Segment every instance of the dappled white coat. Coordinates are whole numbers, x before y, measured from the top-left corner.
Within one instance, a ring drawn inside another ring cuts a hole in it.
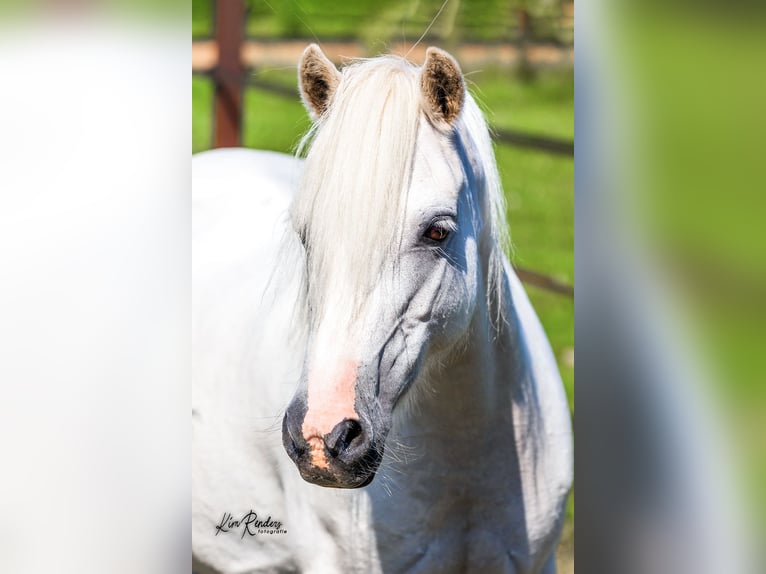
[[[287,212],[300,167],[299,160],[281,154],[240,150],[215,150],[193,158],[193,549],[196,571],[251,572],[370,573],[388,571],[431,572],[554,572],[556,546],[572,474],[571,431],[565,396],[549,344],[522,287],[507,262],[505,355],[477,348],[482,361],[492,360],[491,370],[509,379],[509,402],[497,406],[513,417],[514,436],[488,437],[514,447],[515,457],[492,460],[478,450],[458,468],[448,469],[432,458],[427,438],[404,453],[387,450],[377,478],[366,488],[351,490],[325,488],[304,482],[281,445],[281,418],[300,377],[305,347],[289,333],[295,293],[266,293],[287,220]],[[227,512],[238,518],[250,510],[281,522],[286,533],[240,537],[240,531],[216,534],[215,527]],[[477,374],[457,367],[445,375],[469,387]],[[394,444],[406,431],[408,422],[395,423],[387,442]],[[428,416],[428,406],[421,412],[401,416]],[[453,437],[457,450],[461,437]]]

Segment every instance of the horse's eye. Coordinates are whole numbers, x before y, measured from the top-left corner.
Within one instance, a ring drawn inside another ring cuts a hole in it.
[[[429,226],[424,235],[427,238],[437,242],[442,242],[449,236],[450,230],[443,224],[438,223],[434,223]]]

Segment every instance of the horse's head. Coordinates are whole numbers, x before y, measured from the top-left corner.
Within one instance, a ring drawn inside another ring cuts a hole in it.
[[[301,382],[283,420],[283,444],[305,479],[318,485],[351,488],[364,486],[372,480],[380,462],[394,412],[404,394],[430,370],[449,361],[465,340],[478,302],[484,304],[490,263],[480,245],[493,241],[491,220],[495,217],[483,196],[488,176],[479,158],[492,152],[481,113],[466,92],[463,78],[455,59],[440,50],[430,47],[422,69],[393,56],[358,62],[339,72],[314,44],[305,50],[298,68],[302,97],[314,120],[302,184],[291,210],[292,227],[303,243],[308,343]],[[478,143],[471,138],[470,120],[480,123],[484,132]]]

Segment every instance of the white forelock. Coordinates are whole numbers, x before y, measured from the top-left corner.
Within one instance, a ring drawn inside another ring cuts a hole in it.
[[[342,70],[342,79],[330,105],[301,141],[298,154],[306,156],[304,174],[291,210],[292,227],[301,235],[306,249],[307,265],[302,276],[308,279],[305,291],[311,321],[320,321],[328,295],[345,302],[344,319],[352,320],[378,281],[383,267],[396,259],[396,252],[403,230],[419,128],[424,111],[419,78],[420,68],[399,57],[385,56],[353,62]],[[472,164],[479,167],[478,180],[484,188],[476,191],[483,200],[485,235],[488,239],[488,302],[499,292],[504,247],[507,242],[505,204],[488,129],[482,113],[473,98],[467,93],[465,105],[455,127]],[[295,264],[286,257],[285,265]]]

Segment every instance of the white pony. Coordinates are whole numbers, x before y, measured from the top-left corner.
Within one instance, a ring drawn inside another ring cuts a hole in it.
[[[551,348],[522,287],[504,256],[505,209],[488,128],[451,55],[430,47],[422,69],[393,56],[355,62],[339,72],[314,44],[305,50],[298,68],[302,97],[315,122],[302,145],[306,161],[268,152],[220,150],[197,155],[193,161],[193,286],[193,553],[196,572],[309,572],[554,573],[555,551],[572,478],[572,450],[569,411]]]

